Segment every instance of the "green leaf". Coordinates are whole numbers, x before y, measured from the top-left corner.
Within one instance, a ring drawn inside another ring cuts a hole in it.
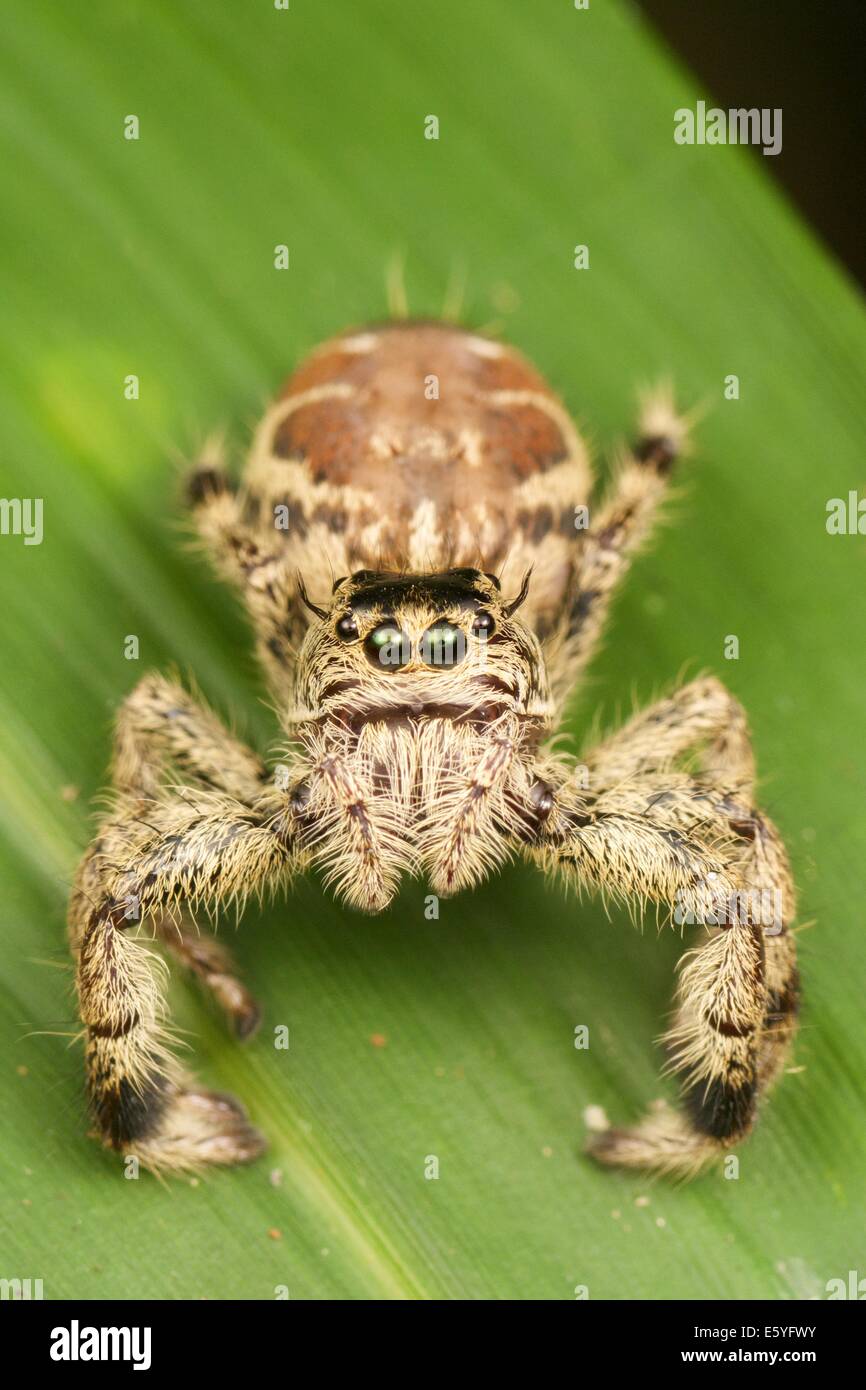
[[[284,1284],[295,1298],[573,1298],[576,1284],[598,1299],[823,1296],[826,1281],[862,1265],[864,1214],[862,861],[864,837],[862,539],[826,533],[826,502],[862,485],[864,318],[853,288],[774,188],[758,151],[673,144],[673,111],[704,96],[625,4],[373,3],[228,4],[205,0],[96,0],[88,6],[19,5],[0,44],[0,142],[4,172],[0,357],[4,495],[44,498],[44,543],[2,535],[0,761],[3,891],[0,1277],[42,1277],[46,1297],[266,1298]],[[587,1105],[626,1122],[662,1093],[656,1038],[669,1006],[680,942],[568,898],[520,867],[425,919],[423,884],[408,885],[393,910],[370,920],[339,909],[313,881],[270,910],[246,912],[234,945],[267,1020],[258,1038],[241,1049],[185,981],[172,980],[172,1004],[205,1079],[242,1097],[271,1141],[270,1157],[250,1168],[188,1181],[125,1180],[119,1162],[88,1141],[63,917],[71,874],[91,831],[90,805],[105,783],[112,712],[145,669],[178,665],[262,749],[275,735],[236,603],[182,544],[173,456],[224,425],[240,451],[262,406],[302,353],[332,332],[385,315],[385,270],[404,253],[411,311],[437,315],[452,277],[466,275],[465,320],[499,327],[548,374],[603,456],[632,425],[635,386],[670,374],[684,403],[708,402],[695,457],[661,543],[638,563],[569,725],[578,742],[689,670],[716,670],[749,708],[768,808],[788,837],[802,894],[803,1025],[791,1065],[741,1154],[739,1181],[712,1173],[684,1187],[596,1170],[580,1153]],[[124,636],[139,635],[141,661],[124,660]],[[723,660],[725,635],[740,637],[739,661]],[[724,376],[739,376],[740,400],[723,399]],[[140,140],[122,138],[126,115],[139,116]],[[274,270],[274,247],[290,247],[289,271]],[[290,1051],[273,1048],[277,1025],[290,1026]],[[576,1025],[590,1027],[590,1050],[573,1048]],[[590,247],[590,268],[574,269],[575,245]],[[140,399],[123,398],[127,375],[140,377]],[[427,115],[439,117],[439,141],[423,138]],[[439,1157],[439,1180],[424,1180],[426,1156]]]

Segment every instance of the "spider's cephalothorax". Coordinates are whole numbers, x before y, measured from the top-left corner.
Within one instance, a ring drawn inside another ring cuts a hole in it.
[[[781,1069],[795,1026],[798,990],[793,933],[794,895],[785,850],[772,823],[754,807],[755,770],[745,717],[739,703],[711,676],[679,688],[575,759],[551,744],[567,696],[597,644],[611,597],[650,524],[685,438],[685,424],[661,394],[645,402],[638,440],[619,460],[610,492],[591,507],[587,452],[563,408],[535,370],[510,348],[445,324],[409,322],[352,333],[326,345],[303,364],[261,424],[242,485],[232,488],[218,457],[205,457],[189,482],[198,531],[246,600],[283,728],[285,753],[272,768],[229,734],[213,713],[175,682],[151,674],[138,685],[119,712],[113,769],[115,802],[79,870],[70,911],[91,1105],[103,1142],[158,1169],[243,1161],[264,1145],[237,1101],[199,1088],[173,1055],[154,957],[143,943],[146,932],[167,946],[215,993],[240,1037],[253,1031],[258,1011],[226,952],[199,931],[196,918],[316,867],[346,902],[365,911],[381,911],[408,873],[444,896],[478,882],[509,857],[521,855],[574,884],[637,903],[654,902],[698,934],[679,978],[677,1014],[666,1040],[684,1089],[682,1110],[656,1108],[636,1127],[595,1135],[590,1152],[605,1163],[689,1173],[749,1132],[759,1096]]]
[[[514,613],[525,593],[505,601],[497,577],[464,567],[439,573],[415,574],[363,571],[337,581],[329,609],[313,609],[322,620],[312,626],[300,651],[291,719],[305,771],[295,793],[303,800],[302,833],[348,903],[369,911],[386,906],[403,872],[422,873],[436,893],[449,894],[476,881],[511,854],[516,836],[525,835],[537,821],[534,771],[540,735],[549,725],[551,706],[539,642]]]

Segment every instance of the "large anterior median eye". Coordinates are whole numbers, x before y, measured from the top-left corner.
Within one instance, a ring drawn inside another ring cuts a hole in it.
[[[395,670],[404,666],[411,660],[411,643],[409,638],[395,623],[386,621],[378,625],[365,639],[364,649],[371,662],[384,670]]]
[[[452,667],[461,662],[466,653],[466,637],[460,628],[441,620],[426,631],[421,640],[419,651],[421,659],[426,665],[433,667]]]

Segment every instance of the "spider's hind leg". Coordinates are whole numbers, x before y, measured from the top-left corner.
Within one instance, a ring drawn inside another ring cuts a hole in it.
[[[556,701],[560,707],[597,649],[614,597],[635,556],[651,534],[667,492],[676,461],[688,451],[688,420],[677,412],[669,392],[661,388],[643,399],[635,442],[618,456],[609,487],[591,510],[590,528],[583,534],[561,614],[546,638],[547,659],[551,670]]]

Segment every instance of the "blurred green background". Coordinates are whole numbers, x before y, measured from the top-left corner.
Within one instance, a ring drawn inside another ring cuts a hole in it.
[[[0,536],[0,765],[3,899],[0,1031],[0,1277],[43,1278],[46,1297],[266,1298],[285,1285],[293,1298],[564,1298],[696,1298],[814,1297],[864,1260],[863,985],[863,539],[826,534],[826,501],[863,485],[865,317],[852,286],[775,190],[753,151],[674,145],[673,110],[705,96],[628,5],[446,0],[231,5],[227,0],[97,0],[85,9],[37,3],[7,19],[0,54],[2,495],[44,498],[44,543]],[[603,456],[632,425],[635,386],[670,373],[683,402],[709,405],[671,526],[636,568],[569,725],[580,741],[598,716],[608,726],[684,672],[715,670],[746,703],[753,724],[767,807],[788,837],[802,894],[803,1024],[791,1065],[741,1156],[738,1182],[714,1172],[683,1187],[595,1170],[580,1154],[585,1106],[626,1122],[662,1093],[656,1037],[669,1007],[680,942],[564,896],[521,868],[423,918],[423,884],[408,885],[393,910],[373,920],[342,911],[312,882],[265,912],[247,911],[233,945],[266,1014],[261,1034],[241,1050],[187,981],[172,980],[172,1003],[205,1080],[240,1094],[273,1145],[256,1167],[184,1181],[124,1180],[120,1163],[87,1140],[71,978],[64,943],[65,897],[106,774],[113,709],[146,670],[177,664],[263,750],[275,736],[239,609],[182,542],[177,463],[214,425],[226,427],[239,457],[262,406],[298,357],[327,335],[385,313],[385,267],[402,253],[412,312],[436,315],[454,277],[466,276],[465,321],[498,330],[539,363]],[[274,1050],[273,1027],[289,1024],[291,1050]],[[590,246],[590,269],[573,269],[574,244]],[[725,635],[739,635],[740,660],[723,660]],[[140,661],[124,660],[124,637],[139,635]],[[574,1051],[573,1031],[588,1024],[591,1050]],[[272,268],[278,243],[290,246],[290,270]],[[140,140],[122,138],[126,115],[140,117]],[[440,140],[422,138],[426,115],[439,116]],[[140,400],[123,398],[126,375],[140,376]],[[740,377],[740,400],[722,397],[729,373]],[[424,1180],[426,1156],[439,1157],[439,1181]]]

